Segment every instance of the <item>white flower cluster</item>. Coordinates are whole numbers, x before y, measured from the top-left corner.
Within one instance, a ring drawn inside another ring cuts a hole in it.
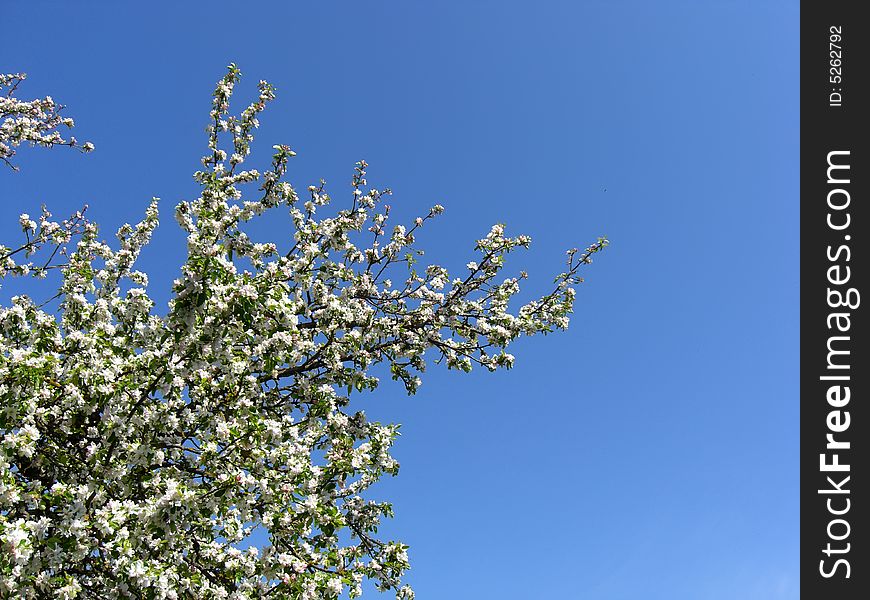
[[[91,142],[79,144],[75,137],[64,138],[57,129],[62,126],[71,128],[75,125],[72,118],[60,116],[60,112],[64,107],[58,104],[50,97],[28,101],[19,100],[13,96],[19,85],[26,77],[25,73],[5,74],[0,73],[0,160],[17,171],[11,160],[16,153],[15,148],[26,141],[33,145],[48,147],[59,145],[78,147],[84,152],[91,152],[95,148]]]
[[[323,185],[309,187],[306,201],[283,178],[292,150],[277,145],[268,171],[242,170],[260,113],[275,92],[262,82],[259,99],[238,116],[229,116],[229,100],[240,73],[232,64],[215,91],[205,168],[194,176],[202,187],[200,198],[177,205],[176,218],[187,233],[188,253],[166,315],[155,314],[145,275],[133,267],[159,221],[156,200],[140,223],[119,229],[117,250],[98,240],[96,226],[79,214],[62,223],[20,216],[26,242],[16,249],[0,247],[0,276],[38,274],[57,267],[61,280],[56,313],[20,295],[0,311],[0,598],[314,599],[359,596],[365,579],[405,600],[414,594],[400,579],[409,566],[406,545],[376,538],[381,518],[392,515],[391,505],[365,498],[367,487],[400,468],[390,451],[399,427],[370,421],[363,412],[351,410],[351,396],[379,386],[375,372],[384,366],[412,395],[420,385],[427,352],[454,370],[510,368],[515,358],[504,350],[516,337],[567,327],[579,267],[607,243],[602,239],[582,253],[569,252],[568,268],[550,293],[510,313],[508,303],[519,290],[518,278],[498,279],[506,254],[531,243],[527,236],[507,237],[499,224],[477,243],[478,256],[458,278],[436,264],[418,270],[415,233],[444,210],[439,204],[407,227],[388,228],[387,190],[367,189],[364,161],[356,164],[349,206],[329,216],[314,216],[331,201]],[[256,243],[242,230],[246,222],[278,206],[290,213],[292,225],[284,253],[274,243]],[[254,529],[267,532],[267,544],[249,548]],[[221,150],[225,136],[233,152]]]

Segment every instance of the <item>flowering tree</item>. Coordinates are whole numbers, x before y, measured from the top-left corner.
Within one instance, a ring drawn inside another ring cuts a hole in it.
[[[506,255],[531,243],[527,236],[508,237],[499,224],[475,244],[478,256],[458,278],[436,265],[418,268],[414,234],[444,210],[438,204],[411,224],[387,229],[389,190],[368,189],[364,162],[356,163],[349,206],[322,217],[330,198],[322,183],[301,193],[282,179],[293,150],[277,145],[268,170],[243,169],[260,113],[275,94],[269,83],[259,83],[259,98],[235,117],[228,104],[240,72],[232,65],[215,90],[203,169],[194,175],[202,190],[199,198],[176,206],[175,217],[187,234],[187,255],[166,314],[157,314],[146,290],[148,277],[133,266],[159,221],[155,200],[140,223],[119,228],[116,247],[99,241],[97,227],[80,213],[63,222],[21,215],[24,242],[13,247],[0,246],[0,276],[44,276],[53,268],[59,273],[58,304],[39,304],[20,294],[0,314],[0,596],[28,598],[336,598],[341,592],[360,596],[365,578],[405,599],[414,594],[400,579],[409,565],[405,545],[376,537],[380,518],[391,515],[391,505],[366,499],[365,490],[385,474],[395,475],[400,467],[390,454],[398,426],[373,422],[352,407],[352,396],[378,388],[376,373],[388,373],[412,395],[418,388],[427,353],[452,370],[511,368],[514,358],[504,350],[516,337],[566,328],[580,268],[608,243],[602,238],[582,252],[569,251],[566,269],[549,293],[511,313],[509,302],[519,289],[518,278],[499,278]],[[279,207],[289,211],[293,225],[285,253],[274,243],[256,243],[244,231],[245,223]],[[263,531],[264,546],[250,545],[252,530]]]

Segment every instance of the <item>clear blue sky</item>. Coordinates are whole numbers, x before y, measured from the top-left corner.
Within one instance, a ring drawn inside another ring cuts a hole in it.
[[[183,254],[183,239],[171,216],[174,203],[197,192],[191,177],[203,152],[211,89],[231,60],[246,74],[237,99],[247,103],[259,78],[274,82],[280,96],[261,120],[259,148],[287,142],[298,151],[289,178],[300,188],[325,178],[335,197],[344,198],[354,161],[366,159],[372,185],[393,188],[395,211],[409,218],[440,202],[448,211],[422,238],[429,259],[459,268],[472,258],[471,246],[495,221],[533,237],[533,250],[512,263],[531,274],[527,289],[542,292],[562,265],[565,250],[607,233],[613,244],[587,271],[570,331],[516,344],[517,366],[510,372],[463,375],[432,368],[418,396],[409,399],[390,381],[366,402],[368,414],[404,425],[395,451],[403,470],[376,490],[394,501],[397,515],[385,529],[412,546],[409,580],[424,599],[761,600],[798,598],[798,1],[684,2],[333,2],[301,8],[290,2],[212,3],[9,2],[4,8],[0,70],[29,72],[21,97],[49,94],[69,106],[79,138],[97,144],[93,154],[20,150],[21,174],[0,170],[0,233],[8,241],[20,212],[36,213],[44,201],[59,217],[85,203],[108,237],[121,222],[138,220],[152,195],[162,197],[163,223],[142,264],[152,275],[153,294],[163,302]]]

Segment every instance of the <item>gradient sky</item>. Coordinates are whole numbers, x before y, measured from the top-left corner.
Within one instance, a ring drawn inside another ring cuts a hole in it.
[[[371,417],[403,424],[395,451],[402,473],[374,488],[378,497],[394,500],[396,515],[383,529],[411,546],[409,581],[421,599],[764,600],[798,598],[798,152],[799,146],[798,1],[647,2],[328,2],[303,8],[289,2],[233,3],[6,2],[0,70],[29,72],[19,97],[54,96],[77,121],[76,135],[97,145],[89,157],[63,149],[19,152],[20,174],[0,169],[0,235],[10,244],[20,212],[36,213],[43,202],[60,217],[85,204],[108,238],[121,223],[138,221],[152,196],[162,197],[163,222],[141,263],[161,304],[184,256],[183,238],[171,215],[176,202],[197,195],[191,175],[203,153],[210,93],[230,60],[245,73],[235,106],[247,105],[260,78],[276,84],[279,98],[263,116],[252,166],[278,142],[297,149],[289,179],[300,189],[324,177],[335,198],[345,199],[354,161],[366,159],[372,186],[392,188],[395,215],[410,219],[440,202],[448,211],[419,237],[428,259],[459,270],[473,257],[472,245],[495,221],[533,237],[533,249],[509,263],[509,271],[528,270],[527,294],[544,291],[563,265],[564,251],[607,234],[613,245],[587,269],[570,331],[516,343],[517,365],[511,372],[460,374],[432,367],[415,398],[389,380],[363,404]],[[271,223],[263,230],[278,239],[288,230]]]

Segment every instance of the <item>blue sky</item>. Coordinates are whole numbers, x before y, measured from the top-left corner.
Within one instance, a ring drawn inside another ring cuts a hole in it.
[[[411,545],[409,577],[420,598],[749,600],[798,598],[798,16],[798,2],[686,2],[334,2],[302,8],[291,3],[183,3],[17,2],[5,7],[0,70],[29,72],[19,96],[54,95],[77,120],[76,136],[96,143],[94,154],[20,150],[21,173],[1,172],[0,234],[9,240],[20,212],[36,213],[43,202],[60,217],[86,203],[107,237],[122,222],[139,220],[152,195],[162,197],[163,224],[141,262],[162,302],[183,255],[183,239],[170,214],[176,202],[196,196],[191,176],[203,151],[211,89],[230,60],[246,74],[236,99],[246,104],[260,78],[276,84],[279,98],[263,116],[254,162],[278,142],[297,149],[289,179],[300,188],[325,178],[334,197],[343,198],[356,160],[368,160],[370,184],[394,189],[394,213],[410,218],[441,202],[448,210],[421,238],[428,259],[458,269],[472,258],[472,243],[498,221],[533,237],[533,249],[511,264],[530,273],[526,290],[543,291],[562,265],[565,249],[608,235],[613,245],[587,270],[570,331],[516,343],[517,366],[510,372],[462,375],[433,367],[416,397],[408,398],[390,381],[364,403],[370,416],[403,424],[396,452],[403,471],[376,489],[397,511],[385,531]]]

